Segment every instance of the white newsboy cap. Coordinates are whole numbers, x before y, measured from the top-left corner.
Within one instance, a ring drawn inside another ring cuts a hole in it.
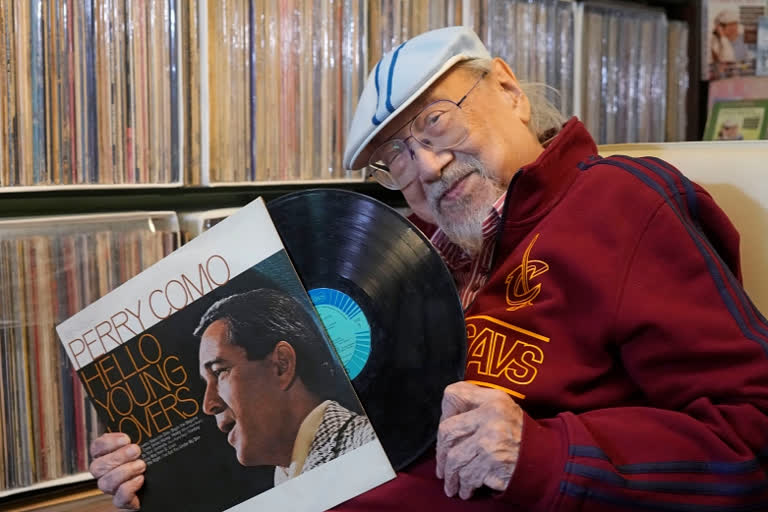
[[[725,24],[737,22],[739,21],[739,16],[738,11],[734,8],[727,8],[720,11],[716,17],[714,21],[718,24]]]
[[[460,61],[478,58],[490,58],[490,54],[473,30],[466,27],[449,27],[426,32],[408,40],[384,55],[371,72],[362,93],[347,136],[343,164],[346,169],[358,169],[367,165],[364,150],[373,137],[394,118],[422,94],[425,90],[454,65]]]

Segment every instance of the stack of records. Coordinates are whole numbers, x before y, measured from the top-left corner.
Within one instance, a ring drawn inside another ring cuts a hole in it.
[[[670,21],[668,35],[667,88],[666,135],[665,142],[674,142],[686,140],[687,117],[687,106],[686,102],[690,79],[689,72],[688,46],[689,28],[687,23],[680,21]]]
[[[576,34],[582,34],[580,64],[576,66],[575,83],[579,89],[575,95],[580,106],[576,109],[585,125],[598,143],[637,142],[663,141],[665,137],[666,119],[668,22],[664,11],[637,7],[614,6],[600,2],[579,3]]]
[[[185,115],[187,183],[205,185],[340,180],[361,181],[362,173],[343,170],[341,161],[346,134],[367,73],[367,0],[355,0],[335,3],[306,0],[208,2],[204,0],[193,0],[182,5],[183,61],[188,64],[183,73],[184,90],[188,92]]]
[[[72,371],[54,331],[54,326],[174,250],[178,239],[178,223],[174,212],[158,212],[34,218],[0,220],[0,377],[0,439],[4,440],[0,457],[0,497],[23,490],[24,487],[88,470],[88,444],[102,430],[78,380]],[[115,319],[119,322],[126,312],[115,312]],[[104,333],[90,332],[85,335],[91,339]]]
[[[180,99],[176,57],[178,36],[174,1],[121,2],[89,0],[65,3],[33,0],[28,2],[0,2],[0,110],[0,187],[82,186],[105,185],[111,186],[180,185]]]

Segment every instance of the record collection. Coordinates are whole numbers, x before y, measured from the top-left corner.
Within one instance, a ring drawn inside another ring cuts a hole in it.
[[[672,142],[685,141],[687,128],[687,97],[690,81],[688,70],[689,65],[688,50],[689,28],[687,23],[679,21],[668,21],[667,61],[667,92],[665,141]]]
[[[664,11],[643,7],[607,5],[599,2],[579,4],[579,15],[583,37],[581,63],[576,72],[579,95],[581,119],[598,144],[664,141],[666,132],[667,58],[668,23]]]
[[[349,0],[341,2],[310,0],[145,1],[90,0],[64,3],[0,1],[0,56],[7,64],[0,69],[0,187],[76,185],[192,185],[363,179],[361,173],[343,170],[340,161],[347,129],[368,71],[382,55],[410,37],[430,29],[462,24],[472,26],[494,55],[504,57],[522,80],[549,85],[548,95],[566,115],[581,115],[599,143],[664,140],[665,116],[685,117],[656,100],[667,95],[667,21],[660,11],[549,0]],[[671,101],[680,106],[689,82],[679,79],[681,66],[670,69]],[[675,41],[686,41],[687,34],[673,26]],[[600,76],[601,88],[588,87],[590,76]],[[684,48],[668,57],[676,60],[686,55]],[[575,30],[583,14],[583,30]]]
[[[177,52],[177,33],[175,1],[126,2],[114,0],[94,0],[62,2],[3,0],[0,4],[0,106],[0,187],[60,185],[123,185],[180,183],[179,105],[178,100],[180,84],[175,56]]]
[[[81,216],[43,217],[15,220],[0,220],[0,374],[0,437],[3,441],[0,459],[0,498],[13,489],[88,470],[88,445],[95,436],[101,433],[94,410],[85,399],[81,385],[74,375],[57,339],[54,326],[170,252],[177,246],[178,230],[176,216],[173,212],[155,213],[127,213]]]
[[[194,0],[183,4],[184,34],[184,62],[188,63],[184,78],[188,109],[186,114],[188,154],[187,183],[208,185],[256,182],[290,182],[311,180],[362,179],[361,172],[345,171],[341,165],[345,136],[367,73],[367,0],[336,2],[304,0],[258,1],[231,0],[225,1]]]

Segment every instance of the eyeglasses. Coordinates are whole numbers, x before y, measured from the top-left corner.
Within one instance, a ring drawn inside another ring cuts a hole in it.
[[[415,153],[407,141],[411,138],[433,151],[450,149],[457,146],[466,140],[468,133],[466,115],[461,106],[469,95],[486,75],[486,70],[464,96],[457,103],[450,100],[439,100],[432,102],[394,133],[398,133],[408,124],[410,135],[403,139],[396,138],[386,141],[373,152],[369,159],[370,175],[374,177],[379,184],[391,190],[399,190],[405,187],[415,179],[419,168],[413,164]]]

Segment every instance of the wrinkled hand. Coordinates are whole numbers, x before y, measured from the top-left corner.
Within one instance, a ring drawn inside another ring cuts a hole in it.
[[[90,471],[97,480],[99,489],[103,492],[114,496],[113,504],[120,509],[139,510],[140,503],[136,494],[144,482],[143,474],[146,468],[145,462],[139,458],[141,452],[139,446],[131,443],[127,435],[119,433],[105,433],[93,441],[90,447],[90,452],[93,459],[90,465]]]
[[[437,446],[437,464],[436,471],[438,478],[444,478],[445,494],[451,497],[457,494],[463,499],[469,499],[475,490],[484,485],[496,491],[504,491],[512,476],[518,459],[523,423],[523,411],[509,395],[500,390],[482,387],[466,382],[456,382],[445,389],[442,405],[442,414],[438,431]]]

